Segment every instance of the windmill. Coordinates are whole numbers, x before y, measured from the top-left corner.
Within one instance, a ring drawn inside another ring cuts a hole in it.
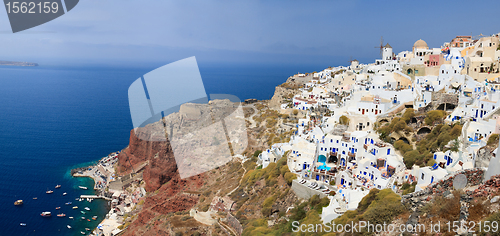
[[[350,58],[348,62],[349,62],[351,65],[353,60],[354,61],[351,55]]]
[[[377,46],[374,48],[379,48],[380,50],[379,54],[380,52],[380,58],[382,58],[383,52],[383,46],[384,48],[383,41],[383,37],[381,36],[380,42],[380,46],[377,47]]]

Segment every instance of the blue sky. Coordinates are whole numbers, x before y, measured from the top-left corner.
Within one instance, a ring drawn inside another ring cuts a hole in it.
[[[148,63],[153,62],[163,64],[195,55],[200,63],[210,63],[325,64],[346,64],[351,56],[365,63],[371,62],[378,57],[378,50],[374,47],[379,45],[380,37],[392,45],[395,51],[409,50],[417,39],[424,39],[430,47],[438,47],[458,35],[494,34],[500,32],[498,17],[499,1],[316,1],[232,1],[226,0],[214,1],[208,0],[200,1],[184,0],[180,1],[148,0],[82,0],[72,11],[46,24],[15,34],[11,33],[6,12],[0,9],[0,60],[16,60],[52,63]]]

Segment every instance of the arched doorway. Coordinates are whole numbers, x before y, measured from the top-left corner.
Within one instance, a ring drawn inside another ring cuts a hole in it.
[[[410,143],[408,139],[404,137],[400,137],[399,140],[401,140],[405,142],[406,144],[410,144]]]
[[[417,134],[427,134],[431,132],[431,129],[427,127],[424,127],[420,128],[417,132]]]

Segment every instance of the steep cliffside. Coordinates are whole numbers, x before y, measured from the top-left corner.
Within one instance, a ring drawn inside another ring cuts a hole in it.
[[[167,141],[148,141],[138,138],[145,133],[147,133],[146,129],[136,131],[137,135],[132,129],[130,137],[129,146],[119,154],[118,159],[119,159],[118,170],[120,174],[125,174],[137,169],[143,163],[147,161],[150,163],[145,167],[143,175],[146,186],[146,191],[150,192],[159,189],[161,185],[169,181],[174,178],[178,177],[177,167],[170,143]]]
[[[161,142],[157,141],[146,141],[140,138],[147,130],[139,130],[137,134],[133,131],[131,131],[129,146],[119,154],[118,171],[122,174],[126,174],[137,170],[143,163],[148,162],[144,169],[143,176],[146,186],[145,188],[148,193],[141,211],[137,217],[127,229],[125,235],[169,235],[165,228],[156,226],[151,220],[160,215],[188,210],[192,208],[198,201],[199,195],[186,193],[199,189],[203,184],[203,174],[184,179],[180,178],[174,156],[172,150],[168,141]],[[152,227],[143,228],[147,225],[152,225]]]

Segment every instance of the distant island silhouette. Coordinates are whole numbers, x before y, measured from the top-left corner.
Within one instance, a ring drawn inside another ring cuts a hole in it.
[[[36,63],[26,62],[22,62],[6,61],[0,61],[0,65],[15,66],[38,66],[38,64]]]

